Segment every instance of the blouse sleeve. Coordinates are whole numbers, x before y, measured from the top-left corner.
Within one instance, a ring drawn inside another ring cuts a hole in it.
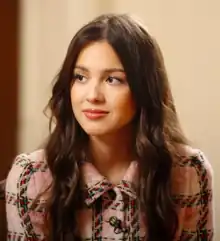
[[[188,187],[187,200],[184,201],[185,205],[185,212],[184,217],[183,228],[180,240],[182,241],[184,240],[191,241],[195,240],[200,241],[209,241],[213,240],[214,227],[213,226],[213,178],[213,173],[212,168],[210,164],[206,158],[203,153],[200,152],[196,155],[192,156],[189,164]]]
[[[7,229],[7,241],[37,241],[42,240],[40,236],[37,235],[34,231],[29,213],[29,209],[30,207],[31,201],[27,195],[27,188],[35,189],[34,185],[34,181],[31,182],[32,183],[30,186],[30,180],[33,179],[33,164],[26,154],[21,154],[15,158],[10,171],[6,180],[6,186],[5,190],[6,204]]]

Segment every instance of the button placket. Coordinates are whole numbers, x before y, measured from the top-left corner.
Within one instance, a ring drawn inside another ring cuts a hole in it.
[[[111,216],[110,219],[110,224],[113,228],[114,225],[114,233],[117,234],[118,239],[120,234],[120,238],[123,238],[126,227],[125,226],[124,208],[124,201],[123,194],[119,188],[118,187],[114,187],[114,190],[116,194],[116,197],[114,202],[113,205],[118,211],[116,216]]]

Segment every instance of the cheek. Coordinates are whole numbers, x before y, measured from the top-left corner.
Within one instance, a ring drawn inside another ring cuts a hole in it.
[[[80,91],[76,91],[76,90],[77,89],[72,87],[70,92],[70,96],[73,110],[74,109],[77,108],[77,107],[80,103],[82,98],[81,93]]]
[[[113,104],[115,108],[116,109],[125,116],[131,116],[135,115],[136,111],[136,108],[135,103],[130,92],[130,91],[128,92],[122,93],[114,98],[113,100]]]

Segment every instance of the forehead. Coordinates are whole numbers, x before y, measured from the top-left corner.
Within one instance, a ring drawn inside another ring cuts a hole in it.
[[[99,42],[93,42],[84,47],[80,53],[76,62],[76,65],[80,65],[84,66],[89,69],[95,69],[116,68],[123,68],[122,64],[119,58],[114,50],[110,44],[105,41],[101,41]]]

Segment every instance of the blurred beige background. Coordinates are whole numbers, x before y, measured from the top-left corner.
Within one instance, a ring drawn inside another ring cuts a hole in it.
[[[42,113],[50,94],[52,80],[61,65],[71,38],[77,29],[97,15],[106,12],[128,12],[139,16],[146,24],[149,30],[157,39],[163,51],[176,103],[184,130],[195,146],[202,149],[210,160],[214,170],[216,232],[215,241],[220,240],[220,208],[217,204],[220,200],[220,192],[218,172],[220,172],[220,130],[219,126],[220,120],[220,30],[220,0],[186,0],[182,1],[172,0],[82,0],[21,0],[20,53],[20,69],[19,78],[20,82],[19,105],[19,133],[18,138],[19,152],[30,151],[38,147],[48,132],[47,120]]]

